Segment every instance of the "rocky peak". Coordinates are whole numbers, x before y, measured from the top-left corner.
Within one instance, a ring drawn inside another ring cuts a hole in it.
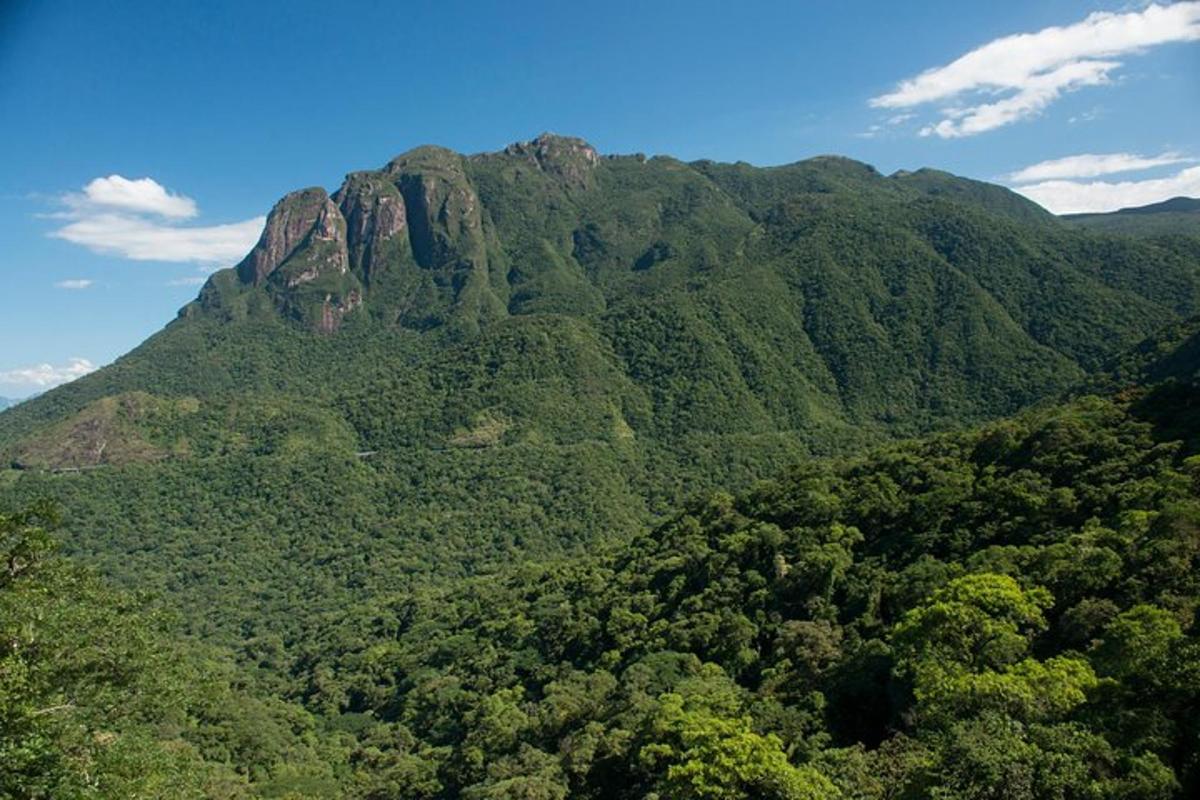
[[[591,185],[592,169],[601,161],[598,152],[583,139],[544,133],[532,140],[509,145],[504,151],[505,155],[526,159],[543,171],[561,178],[570,185],[585,188]]]
[[[319,331],[332,332],[339,327],[345,315],[363,305],[362,283],[350,270],[347,223],[338,205],[321,188],[309,188],[286,195],[271,210],[258,243],[236,268],[237,280],[242,287],[262,287],[279,311]],[[240,290],[218,276],[212,278],[201,293],[200,302],[203,307],[234,315],[246,313],[250,305],[236,299]]]
[[[423,145],[405,152],[391,160],[382,171],[394,179],[398,176],[414,172],[434,172],[449,175],[465,176],[461,155],[444,147],[432,145]]]
[[[505,316],[507,305],[502,294],[507,288],[505,267],[502,260],[494,257],[500,251],[465,158],[446,148],[423,146],[394,158],[382,172],[402,194],[407,217],[408,237],[413,261],[424,272],[422,280],[431,295],[440,298],[433,304],[444,303],[447,310],[443,318],[452,318],[466,331],[477,330],[480,320]]]
[[[260,285],[309,240],[334,243],[334,250],[345,251],[345,225],[338,207],[332,203],[324,189],[308,188],[288,194],[275,205],[268,216],[263,232],[257,244],[237,268],[239,276],[245,283]],[[345,259],[334,256],[335,267],[345,271]]]
[[[422,267],[431,268],[459,261],[471,261],[479,258],[483,242],[481,203],[465,169],[462,156],[440,147],[424,146],[405,153],[389,163],[385,170],[402,196],[406,208],[414,257]]]
[[[407,212],[404,199],[396,185],[380,172],[360,172],[350,174],[332,199],[339,208],[347,226],[347,238],[351,267],[368,282],[386,268],[388,244],[402,239],[407,229]]]

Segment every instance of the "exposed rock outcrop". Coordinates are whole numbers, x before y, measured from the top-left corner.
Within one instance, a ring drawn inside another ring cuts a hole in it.
[[[592,187],[594,179],[594,169],[600,161],[600,156],[592,146],[582,139],[543,133],[531,141],[515,143],[504,149],[504,154],[526,159],[543,171],[557,177],[569,186],[582,189]]]
[[[527,264],[524,271],[514,272],[473,179],[477,159],[498,158],[527,163],[568,193],[593,187],[600,155],[582,139],[544,134],[532,140],[511,145],[501,153],[468,158],[444,148],[423,145],[396,157],[381,170],[351,173],[332,197],[319,187],[289,193],[272,208],[259,241],[233,272],[217,274],[205,285],[195,309],[185,309],[185,315],[200,309],[235,318],[273,307],[319,331],[332,332],[355,310],[368,304],[384,318],[418,328],[449,324],[471,333],[487,321],[509,315],[511,302],[519,309],[530,308],[528,296],[578,289],[590,298],[588,309],[603,306],[597,290],[589,291],[580,269],[550,252],[545,263]],[[540,267],[553,273],[542,284],[527,278]],[[521,298],[513,300],[512,280],[522,283]]]
[[[337,206],[332,203],[323,188],[309,188],[288,194],[272,208],[258,243],[236,269],[241,280],[252,285],[261,285],[280,267],[306,245],[318,242],[328,242],[334,244],[329,253],[328,267],[344,273],[349,266],[345,248],[345,223]]]
[[[346,222],[350,266],[368,286],[386,270],[389,259],[397,246],[407,247],[407,213],[404,198],[395,184],[377,172],[360,172],[350,174],[333,198]]]

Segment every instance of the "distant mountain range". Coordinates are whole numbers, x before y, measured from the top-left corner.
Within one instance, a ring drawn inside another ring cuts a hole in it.
[[[1156,236],[1176,234],[1200,236],[1200,198],[1177,197],[1164,201],[1144,206],[1125,208],[1110,213],[1064,215],[1063,218],[1073,224],[1096,230],[1141,236]]]

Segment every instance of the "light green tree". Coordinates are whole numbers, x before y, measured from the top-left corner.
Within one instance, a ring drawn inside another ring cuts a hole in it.
[[[657,775],[656,788],[661,797],[682,800],[747,800],[754,797],[766,800],[829,800],[839,795],[830,781],[814,768],[789,764],[779,737],[755,733],[747,717],[726,718],[701,708],[687,709],[682,695],[666,694],[661,697],[658,711],[651,723],[651,743],[642,747],[639,754],[640,764]]]

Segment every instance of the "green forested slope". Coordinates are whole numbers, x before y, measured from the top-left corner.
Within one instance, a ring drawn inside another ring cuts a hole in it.
[[[1200,790],[1200,628],[1200,392],[1195,321],[1171,327],[1111,363],[1102,389],[973,429],[887,445],[863,455],[809,461],[739,493],[707,493],[658,525],[569,557],[530,558],[478,575],[412,585],[313,613],[315,599],[296,596],[290,605],[248,606],[233,687],[221,652],[174,644],[130,602],[59,562],[44,561],[38,515],[3,517],[5,563],[20,567],[0,588],[0,713],[8,723],[0,740],[22,759],[5,759],[0,777],[28,797],[180,795],[405,798],[1086,798],[1186,798]],[[231,587],[264,567],[234,561],[214,566],[193,554],[186,563]],[[278,483],[319,506],[324,490],[292,478]],[[322,543],[294,538],[288,559],[303,561]],[[289,639],[300,606],[313,615],[301,639]],[[75,794],[44,787],[76,787],[82,768],[94,785]],[[324,562],[309,568],[308,586],[323,581]],[[236,531],[219,524],[230,551],[236,552]],[[38,712],[65,704],[74,709],[63,717]],[[295,531],[294,520],[281,516],[279,531]],[[78,667],[101,658],[112,670]],[[345,485],[332,474],[321,485]]]
[[[439,588],[376,599],[328,625],[293,666],[294,696],[326,715],[357,723],[374,796],[481,797],[840,797],[1167,798],[1192,796],[1199,788],[1200,641],[1195,621],[1200,595],[1200,436],[1197,386],[1175,374],[1151,389],[1126,384],[1117,398],[1086,396],[975,430],[883,448],[865,457],[811,463],[737,496],[719,493],[694,503],[663,525],[593,556],[521,567]]]
[[[282,795],[295,789],[299,796],[335,796],[342,779],[336,774],[345,757],[315,716],[298,706],[247,689],[248,676],[224,653],[201,644],[180,642],[175,622],[144,595],[117,591],[89,572],[56,556],[57,513],[41,503],[16,513],[0,513],[0,726],[0,796],[68,800],[87,798],[234,798]]]
[[[0,414],[0,501],[15,509],[47,496],[61,503],[69,534],[62,547],[121,585],[158,591],[181,612],[185,629],[234,646],[272,632],[288,653],[349,606],[449,576],[470,576],[516,561],[577,556],[661,520],[687,498],[720,488],[735,492],[814,456],[845,456],[891,440],[977,424],[1059,395],[1150,334],[1199,310],[1200,246],[1193,237],[1143,241],[1076,230],[1006,190],[928,170],[886,177],[864,164],[829,156],[773,168],[633,156],[603,157],[579,139],[545,136],[493,153],[465,157],[434,146],[409,151],[378,170],[353,173],[335,193],[306,188],[279,201],[255,250],[236,268],[218,273],[165,330],[105,369]]]

